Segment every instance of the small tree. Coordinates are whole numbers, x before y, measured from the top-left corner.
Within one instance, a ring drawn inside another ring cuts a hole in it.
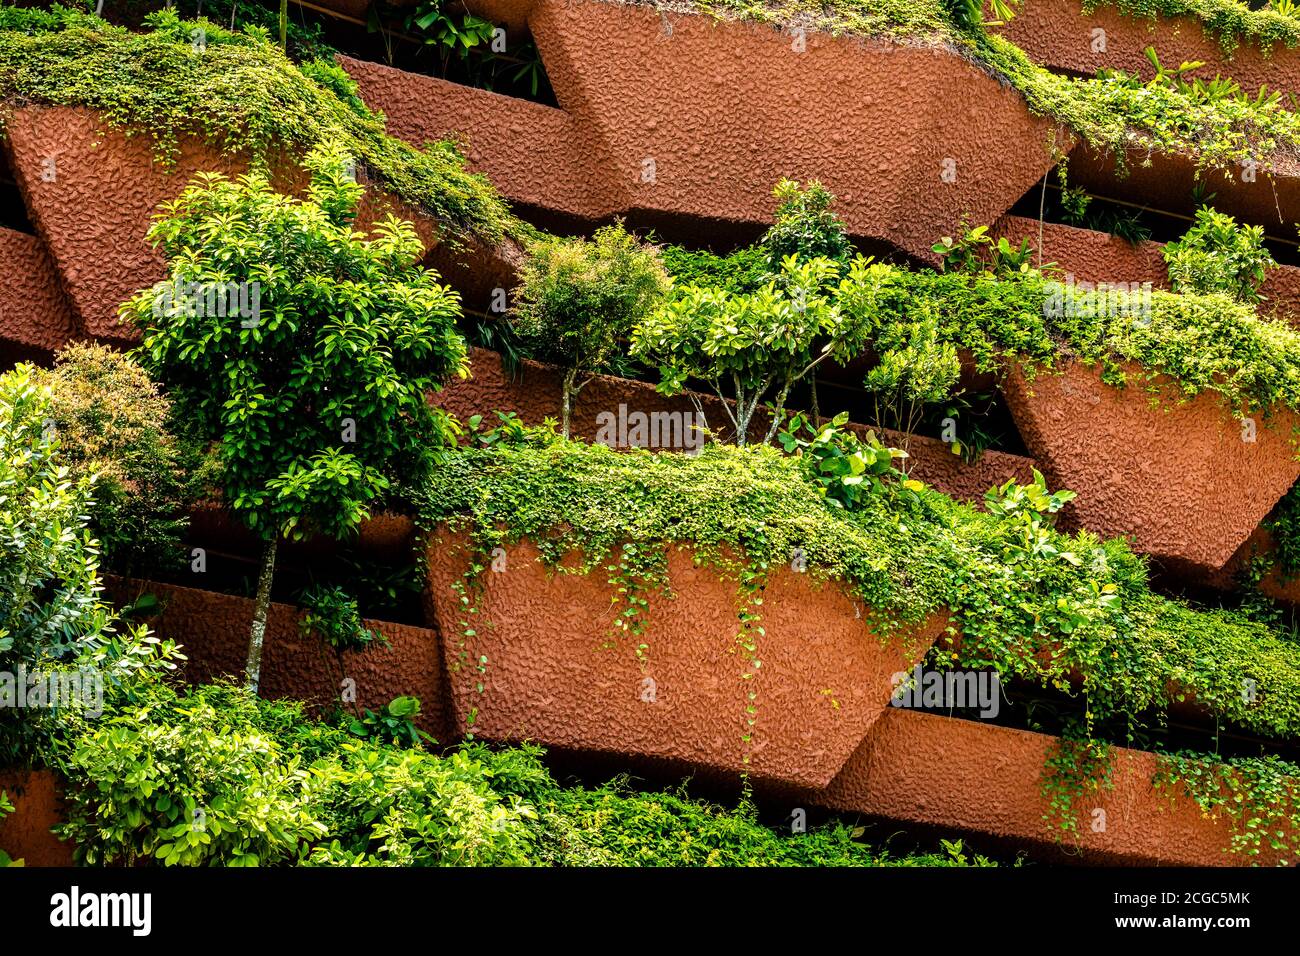
[[[363,189],[352,178],[346,158],[336,149],[320,149],[306,158],[313,177],[305,201],[277,194],[261,174],[232,181],[220,174],[203,174],[174,201],[163,206],[149,236],[170,263],[170,281],[139,293],[122,308],[144,331],[142,360],[169,388],[178,409],[219,446],[226,504],[264,539],[245,677],[256,691],[278,540],[318,532],[341,537],[354,531],[396,479],[418,481],[431,465],[437,448],[454,441],[453,423],[427,399],[450,374],[467,374],[465,344],[453,325],[459,311],[458,296],[418,264],[424,251],[412,224],[390,217],[368,238],[351,227]]]
[[[633,354],[660,367],[660,392],[671,395],[685,391],[690,378],[706,381],[720,398],[734,428],[736,445],[747,445],[752,418],[765,398],[772,398],[772,422],[763,440],[769,443],[779,430],[790,390],[829,357],[848,358],[863,344],[864,325],[820,292],[838,276],[838,266],[825,257],[801,262],[791,255],[783,262],[782,273],[753,294],[735,294],[719,288],[683,287],[673,299],[649,316],[635,332]]]
[[[801,259],[822,257],[845,266],[853,254],[853,248],[847,237],[843,221],[829,209],[836,199],[819,181],[813,180],[803,189],[797,181],[782,178],[773,189],[773,195],[778,201],[773,224],[758,243],[767,256],[769,272],[779,275],[785,258],[793,255]]]
[[[552,240],[535,243],[523,268],[512,308],[516,333],[531,355],[560,365],[565,369],[562,387],[561,430],[566,438],[570,433],[573,402],[579,392],[618,355],[637,325],[665,296],[671,284],[656,251],[643,245],[619,224],[597,230],[592,239]]]
[[[1162,252],[1168,267],[1170,283],[1174,291],[1199,294],[1222,293],[1244,303],[1258,303],[1263,297],[1258,290],[1268,270],[1278,265],[1263,244],[1264,234],[1261,226],[1241,226],[1233,217],[1203,205],[1196,212],[1194,223],[1180,239],[1165,245]]]

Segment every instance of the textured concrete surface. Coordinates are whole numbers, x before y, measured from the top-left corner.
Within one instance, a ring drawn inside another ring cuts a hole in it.
[[[453,730],[443,688],[443,673],[440,646],[432,630],[377,620],[365,623],[389,639],[390,646],[345,653],[341,661],[315,636],[303,636],[298,628],[299,611],[288,605],[274,603],[270,611],[263,653],[261,691],[264,697],[301,699],[317,710],[333,706],[345,681],[354,682],[357,707],[377,710],[399,695],[419,696],[422,704],[421,727],[440,741],[450,740]],[[189,659],[182,672],[185,680],[198,684],[222,676],[242,677],[254,604],[249,598],[152,582],[110,577],[106,577],[106,593],[118,605],[127,605],[146,592],[158,596],[163,607],[160,614],[147,622],[161,637],[175,639]]]
[[[827,785],[888,705],[894,673],[910,669],[948,623],[943,615],[886,642],[876,637],[861,605],[834,584],[820,585],[784,566],[774,572],[763,594],[758,676],[746,680],[749,662],[737,643],[736,586],[708,567],[697,567],[686,550],[674,550],[669,557],[671,596],[649,595],[649,625],[640,638],[612,634],[620,609],[610,602],[615,589],[599,569],[587,575],[554,573],[541,564],[531,541],[507,548],[501,571],[486,570],[473,602],[475,637],[462,637],[460,598],[454,589],[470,566],[466,535],[442,532],[430,539],[427,605],[442,637],[451,698],[460,727],[474,714],[473,732],[492,740],[524,740],[577,750],[646,756],[720,770],[749,770],[758,778],[811,787]],[[756,691],[757,720],[751,743],[745,744],[747,692]],[[643,661],[636,658],[636,643],[648,644]],[[488,663],[482,676],[474,664],[485,654]]]
[[[415,143],[459,131],[507,197],[580,217],[621,213],[651,222],[670,215],[766,226],[775,207],[769,191],[779,178],[820,179],[840,198],[836,208],[853,234],[892,243],[921,258],[931,258],[930,245],[964,215],[987,222],[1002,214],[1051,165],[1044,145],[1051,124],[1031,116],[1017,94],[951,52],[811,33],[802,47],[791,36],[767,27],[612,3],[539,0],[526,16],[563,113],[473,92],[445,96],[432,109],[427,100],[446,85],[347,60],[367,101],[399,119],[394,129]],[[500,15],[499,2],[477,9],[480,13]],[[517,21],[524,6],[509,3],[509,15]],[[566,142],[579,161],[563,162]]]
[[[73,336],[76,327],[53,265],[40,238],[0,227],[0,270],[6,279],[0,289],[0,342],[23,349],[34,349],[46,352],[57,350]]]
[[[1153,408],[1150,394],[1140,385],[1118,390],[1100,383],[1100,370],[1075,362],[1058,374],[1041,374],[1030,384],[1017,368],[1007,375],[1005,395],[1022,436],[1052,486],[1076,491],[1079,497],[1064,512],[1071,523],[1104,536],[1132,535],[1137,549],[1173,564],[1205,573],[1221,569],[1300,475],[1300,466],[1290,437],[1297,417],[1289,412],[1275,412],[1271,420],[1255,415],[1254,441],[1244,441],[1244,424],[1233,419],[1214,392],[1177,405],[1181,393],[1166,380],[1159,381],[1162,403]]]
[[[531,361],[522,362],[521,375],[513,380],[503,372],[498,353],[475,348],[471,355],[472,378],[451,383],[438,397],[439,404],[463,421],[478,413],[488,425],[496,422],[495,411],[512,411],[530,425],[560,416],[561,374],[555,367]],[[1013,477],[1022,482],[1030,479],[1034,462],[1030,458],[993,451],[987,452],[976,462],[968,465],[945,444],[933,438],[885,431],[880,437],[897,446],[906,446],[910,456],[906,466],[910,475],[957,499],[978,502],[986,490]],[[594,441],[599,434],[602,414],[617,416],[621,405],[627,407],[628,414],[666,412],[693,414],[696,408],[688,397],[665,398],[647,383],[610,376],[598,376],[577,396],[572,419],[573,436]],[[698,394],[708,425],[725,437],[730,437],[726,412],[717,398]],[[757,415],[753,430],[759,438],[767,420]],[[868,430],[864,425],[853,425],[860,433]]]
[[[7,125],[9,158],[27,209],[59,272],[81,334],[105,341],[128,343],[136,340],[136,331],[119,323],[118,304],[164,276],[164,259],[144,240],[157,205],[178,195],[198,171],[219,171],[233,176],[248,170],[246,159],[221,152],[195,137],[182,138],[175,165],[166,169],[154,159],[151,145],[145,136],[130,137],[104,127],[95,112],[81,108],[27,107],[16,110]],[[482,309],[495,287],[511,285],[520,254],[512,245],[497,251],[467,240],[459,250],[439,241],[433,219],[372,186],[363,198],[357,221],[362,230],[391,212],[414,223],[429,253],[425,263],[441,271],[448,282],[465,293],[467,304]],[[285,192],[298,193],[306,186],[306,175],[289,156],[273,163],[272,185]]]
[[[50,827],[61,821],[62,806],[56,774],[47,770],[0,770],[0,792],[5,792],[16,810],[0,820],[0,848],[16,860],[22,859],[26,866],[72,866],[72,849],[70,844],[60,841],[50,831]]]
[[[1126,16],[1110,6],[1084,15],[1080,0],[1026,0],[1014,18],[998,30],[1042,66],[1091,75],[1104,68],[1137,72],[1146,80],[1155,73],[1143,50],[1154,47],[1163,65],[1175,67],[1183,62],[1202,61],[1206,65],[1195,74],[1209,79],[1218,73],[1236,80],[1252,97],[1262,84],[1277,90],[1300,93],[1300,51],[1277,44],[1270,53],[1244,40],[1229,59],[1216,36],[1205,29],[1200,19],[1192,16],[1154,19]]]
[[[823,805],[846,811],[859,811],[895,820],[984,834],[1048,850],[1057,846],[1057,836],[1042,816],[1048,807],[1040,792],[1044,763],[1056,739],[1039,734],[890,707],[833,783],[816,797]],[[1255,861],[1227,852],[1232,833],[1227,818],[1209,819],[1184,794],[1175,799],[1151,786],[1157,758],[1150,753],[1116,747],[1112,789],[1081,796],[1078,801],[1080,834],[1065,838],[1065,845],[1081,855],[1080,863],[1153,866],[1240,866]],[[1258,863],[1276,863],[1279,857],[1266,849]],[[1094,821],[1104,822],[1104,830],[1094,830]]]

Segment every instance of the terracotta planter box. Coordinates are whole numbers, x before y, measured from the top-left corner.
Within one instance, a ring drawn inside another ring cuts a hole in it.
[[[1044,816],[1047,806],[1041,795],[1041,775],[1056,738],[1029,732],[890,707],[829,788],[808,798],[836,810],[861,812],[897,821],[968,831],[1051,852],[1062,844]],[[1277,863],[1281,857],[1266,848],[1258,859],[1228,853],[1232,834],[1228,820],[1206,818],[1191,799],[1180,793],[1175,799],[1151,786],[1158,760],[1154,754],[1116,747],[1112,789],[1085,795],[1078,800],[1080,834],[1064,838],[1065,859],[1086,864],[1161,866],[1235,866]],[[1104,810],[1104,830],[1092,829],[1102,818],[1092,811]]]
[[[531,361],[524,361],[521,376],[512,380],[503,371],[498,353],[474,348],[471,357],[472,378],[450,382],[435,400],[462,421],[478,413],[489,426],[497,421],[495,411],[513,412],[528,424],[539,424],[547,417],[559,419],[562,374],[555,367]],[[1033,459],[992,450],[970,465],[952,453],[948,445],[933,438],[884,431],[881,439],[897,446],[907,445],[909,474],[956,499],[979,502],[987,490],[1012,478],[1023,483],[1031,479]],[[576,398],[571,426],[574,437],[591,441],[600,440],[603,426],[619,420],[621,406],[625,408],[624,419],[635,425],[632,415],[665,413],[695,414],[695,407],[686,395],[667,399],[647,383],[610,376],[598,376]],[[716,397],[699,395],[709,426],[729,437],[727,414]],[[760,435],[766,420],[756,414],[753,430]],[[866,426],[852,425],[858,431],[867,431]]]
[[[73,866],[72,847],[49,832],[51,827],[62,821],[62,803],[59,785],[55,774],[47,770],[0,770],[0,792],[6,793],[15,811],[0,820],[0,847],[15,860],[22,860],[26,866],[54,867]]]
[[[1190,157],[1172,153],[1150,153],[1131,148],[1126,170],[1121,174],[1112,156],[1082,144],[1070,154],[1070,181],[1093,194],[1130,202],[1142,207],[1191,214],[1193,190],[1198,183],[1196,164]],[[1233,215],[1243,222],[1263,225],[1267,234],[1289,240],[1295,235],[1294,226],[1286,211],[1300,205],[1300,158],[1279,153],[1251,171],[1244,168],[1230,169],[1227,178],[1219,172],[1202,173],[1201,182],[1208,183],[1215,196],[1213,204],[1218,211]]]
[[[1134,244],[1106,233],[1059,224],[1044,223],[1041,228],[1043,263],[1056,263],[1062,272],[1073,275],[1076,282],[1109,283],[1151,283],[1153,288],[1168,289],[1168,270],[1162,254],[1163,243],[1148,241]],[[1283,265],[1269,271],[1261,290],[1265,298],[1259,310],[1263,314],[1271,314],[1294,323],[1300,322],[1300,268]],[[1004,237],[1017,246],[1026,238],[1036,250],[1039,245],[1040,226],[1036,219],[1006,215],[996,223],[993,230],[995,237]]]
[[[454,731],[446,710],[440,646],[432,631],[419,627],[380,621],[364,622],[387,638],[392,645],[344,655],[342,665],[316,636],[303,637],[298,629],[299,609],[273,602],[269,613],[262,665],[261,694],[266,697],[299,699],[318,707],[329,707],[338,699],[341,680],[354,681],[357,706],[377,710],[399,695],[414,695],[422,701],[421,727],[443,743],[452,740]],[[116,604],[127,605],[146,592],[159,597],[163,611],[147,623],[162,637],[174,639],[188,658],[182,676],[195,685],[224,676],[242,678],[254,603],[248,598],[170,585],[108,576],[105,580],[107,594]]]
[[[1242,41],[1231,58],[1225,56],[1218,38],[1195,16],[1149,18],[1128,16],[1109,5],[1084,15],[1080,0],[1027,0],[1014,18],[998,30],[1040,64],[1062,70],[1092,75],[1102,68],[1121,69],[1150,78],[1154,71],[1143,50],[1154,47],[1162,63],[1175,66],[1184,61],[1202,61],[1207,65],[1197,73],[1208,78],[1218,73],[1235,79],[1252,97],[1261,85],[1284,91],[1300,92],[1300,51],[1276,44],[1269,55],[1246,39]],[[1096,29],[1104,32],[1104,50],[1100,47]]]
[[[888,705],[894,673],[910,669],[946,627],[947,615],[937,615],[886,644],[871,631],[862,607],[832,582],[821,586],[785,567],[774,572],[763,596],[758,677],[746,681],[747,660],[737,645],[736,587],[708,567],[696,567],[687,551],[673,550],[668,563],[673,597],[651,596],[647,629],[640,638],[610,636],[616,614],[606,573],[558,574],[544,567],[533,544],[524,541],[506,551],[502,572],[486,571],[475,601],[477,636],[462,640],[460,596],[454,589],[470,565],[466,534],[440,532],[430,540],[428,606],[442,639],[457,726],[465,727],[472,712],[474,734],[496,741],[532,740],[546,746],[667,761],[676,767],[725,772],[749,771],[757,778],[815,788],[827,785]],[[749,747],[745,745],[747,690],[757,690],[757,721]],[[485,676],[473,665],[482,654],[488,657]],[[648,644],[645,661],[636,660],[635,645]]]
[[[199,505],[191,515],[186,540],[190,544],[257,560],[261,551],[261,541],[233,514],[218,504],[207,502]],[[416,536],[415,523],[409,515],[381,511],[362,522],[355,540],[357,551],[370,559],[391,563],[413,559]],[[335,555],[340,550],[340,543],[330,537],[318,536],[302,541],[281,541],[276,558],[288,563],[311,562]]]
[[[6,124],[8,158],[29,213],[57,269],[77,321],[77,334],[118,343],[134,343],[138,333],[119,322],[117,307],[139,289],[157,282],[165,275],[163,257],[144,240],[157,205],[178,195],[197,171],[218,171],[234,176],[247,171],[247,159],[224,153],[196,137],[183,137],[174,168],[165,169],[153,159],[152,145],[145,136],[130,137],[103,125],[94,111],[78,108],[32,106],[15,109]],[[439,270],[447,281],[461,289],[470,303],[487,303],[492,288],[511,284],[519,253],[512,245],[493,250],[470,241],[458,252],[438,242],[435,223],[428,216],[372,186],[363,199],[358,222],[361,229],[391,213],[414,222],[429,252],[425,263]],[[287,156],[275,165],[274,187],[297,193],[306,185],[306,174]]]
[[[1051,165],[1044,145],[1051,123],[1030,114],[1018,95],[951,51],[816,34],[797,39],[776,29],[631,4],[540,0],[532,4],[469,0],[469,10],[530,29],[561,107],[554,111],[477,92],[455,94],[444,83],[345,59],[368,103],[393,118],[395,130],[414,143],[456,132],[466,135],[478,160],[507,197],[585,220],[625,213],[638,224],[717,220],[750,234],[770,224],[774,205],[770,191],[779,178],[819,179],[840,198],[836,208],[853,235],[886,242],[931,260],[930,244],[963,216],[988,222],[1005,212]],[[869,161],[863,162],[863,144],[871,144]]]
[[[1244,424],[1233,419],[1215,393],[1204,393],[1180,406],[1177,387],[1162,379],[1162,404],[1155,408],[1141,383],[1119,390],[1100,383],[1100,370],[1077,363],[1066,366],[1060,374],[1042,373],[1031,383],[1015,368],[1006,376],[1005,395],[1023,438],[1053,487],[1076,491],[1079,497],[1066,509],[1072,523],[1104,536],[1132,535],[1137,549],[1181,569],[1205,573],[1221,569],[1300,475],[1291,433],[1298,423],[1292,412],[1276,409],[1270,421],[1256,414],[1254,442],[1244,440]],[[1130,369],[1134,382],[1140,370]]]
[[[8,346],[20,353],[42,355],[54,351],[73,335],[74,322],[54,268],[41,238],[0,227],[0,267],[7,279],[0,291],[0,346]]]

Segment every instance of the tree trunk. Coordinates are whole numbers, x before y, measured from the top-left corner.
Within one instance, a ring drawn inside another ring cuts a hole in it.
[[[246,686],[252,693],[257,694],[259,689],[261,660],[266,629],[278,540],[278,534],[266,544],[263,552],[259,574],[253,619],[250,628],[250,638],[246,669]]]
[[[810,403],[814,429],[820,429],[820,416],[816,369],[811,373],[810,382]]]
[[[567,439],[570,435],[571,412],[574,394],[574,386],[578,372],[578,368],[569,368],[565,373],[562,385],[562,420],[561,425],[563,437]]]
[[[279,25],[280,42],[283,50],[287,51],[287,30],[288,8],[288,0],[281,0],[280,6]]]

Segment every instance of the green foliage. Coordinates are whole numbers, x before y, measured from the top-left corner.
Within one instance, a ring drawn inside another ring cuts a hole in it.
[[[260,29],[236,35],[207,20],[183,21],[166,9],[151,17],[149,31],[136,34],[84,14],[60,15],[61,30],[51,24],[32,34],[9,28],[0,33],[0,96],[7,100],[95,108],[109,125],[150,136],[160,161],[172,162],[184,135],[197,134],[222,151],[248,153],[256,163],[272,163],[284,149],[299,157],[328,142],[404,200],[427,210],[454,237],[472,235],[493,243],[518,227],[503,202],[483,177],[469,173],[454,144],[442,141],[420,151],[385,133],[383,118],[362,107],[353,84],[336,69],[317,64],[301,70]]]
[[[1126,15],[1154,20],[1186,17],[1200,20],[1202,30],[1208,35],[1217,37],[1225,54],[1232,55],[1243,40],[1267,52],[1278,45],[1293,49],[1300,40],[1300,23],[1289,10],[1281,7],[1286,0],[1255,9],[1237,0],[1083,0],[1082,9],[1086,15],[1106,6],[1112,6]]]
[[[902,481],[906,476],[893,465],[895,461],[908,457],[904,450],[883,446],[872,431],[862,438],[846,428],[849,413],[842,413],[818,428],[800,413],[793,417],[787,430],[780,433],[779,441],[786,452],[795,454],[803,464],[806,477],[822,488],[828,502],[838,507],[855,509],[865,497],[883,490],[883,482],[888,479]]]
[[[591,376],[607,369],[637,325],[663,298],[671,284],[654,250],[644,246],[620,224],[597,229],[592,239],[550,239],[531,244],[511,306],[516,335],[534,357],[557,363],[566,369],[562,402],[562,432],[568,436],[572,401]],[[579,376],[589,376],[579,384]]]
[[[1285,577],[1293,578],[1300,574],[1300,487],[1293,486],[1278,505],[1265,523],[1273,536],[1278,566]]]
[[[139,574],[175,569],[181,560],[180,544],[191,508],[199,496],[208,471],[201,466],[202,457],[193,444],[173,435],[170,403],[133,358],[104,346],[72,343],[57,356],[53,370],[34,373],[39,384],[49,389],[48,423],[59,439],[59,456],[74,478],[94,476],[95,484],[89,526],[99,542],[103,562],[116,573]]]
[[[59,827],[60,836],[75,841],[77,860],[85,864],[183,865],[470,866],[828,865],[989,866],[991,861],[947,840],[942,854],[898,857],[858,841],[861,832],[838,823],[788,836],[761,825],[748,801],[733,810],[690,798],[684,793],[637,793],[621,779],[594,790],[559,787],[541,762],[542,751],[528,746],[498,750],[467,744],[443,756],[355,737],[304,718],[299,703],[261,701],[232,687],[217,685],[179,692],[160,686],[145,700],[119,711],[97,726],[67,735],[67,821]]]
[[[1113,789],[1114,751],[1109,745],[1100,741],[1062,736],[1056,742],[1046,761],[1040,791],[1047,806],[1043,819],[1062,834],[1079,834],[1079,803],[1083,796]]]
[[[678,286],[718,287],[734,294],[750,294],[762,287],[770,278],[767,256],[764,250],[756,245],[742,247],[724,257],[705,251],[691,250],[675,245],[659,246],[659,254],[666,270]]]
[[[1199,754],[1161,754],[1153,784],[1167,792],[1172,800],[1182,795],[1189,796],[1206,816],[1217,819],[1221,814],[1228,819],[1232,832],[1230,851],[1256,858],[1265,849],[1282,852],[1284,861],[1289,854],[1293,863],[1300,858],[1300,767],[1274,756],[1239,758],[1222,761]]]
[[[174,201],[164,204],[149,235],[168,259],[170,286],[143,290],[123,306],[123,313],[145,332],[140,361],[168,386],[180,411],[208,438],[220,443],[226,504],[269,541],[281,534],[300,536],[314,530],[337,536],[353,531],[395,478],[418,480],[453,433],[445,414],[430,407],[426,398],[447,376],[464,372],[466,350],[453,322],[459,313],[458,297],[418,264],[423,250],[411,224],[391,218],[379,224],[369,239],[350,226],[363,189],[347,177],[342,153],[319,151],[306,159],[314,174],[307,199],[297,200],[276,193],[256,173],[233,181],[217,174],[203,174]],[[251,318],[197,305],[190,297],[165,294],[193,283],[206,290],[236,283],[259,303]]]
[[[768,274],[781,276],[786,257],[794,256],[801,259],[824,258],[843,265],[853,253],[843,222],[829,209],[836,198],[815,179],[802,188],[797,181],[782,178],[773,189],[773,195],[778,201],[773,223],[757,245],[766,253]]]
[[[764,441],[771,441],[779,428],[790,389],[828,357],[850,357],[862,344],[859,326],[820,293],[837,274],[836,264],[822,257],[799,262],[793,255],[784,261],[781,275],[752,294],[735,294],[720,288],[680,287],[669,301],[640,324],[633,336],[632,355],[660,368],[660,392],[669,395],[682,393],[690,378],[706,381],[719,396],[726,390],[736,407],[726,406],[738,445],[747,444],[752,419],[762,400],[772,399],[773,419]]]
[[[0,376],[0,662],[9,670],[15,662],[41,663],[71,658],[80,642],[99,637],[111,631],[111,616],[99,597],[98,550],[85,524],[95,478],[87,474],[74,480],[58,455],[58,432],[50,425],[51,396],[37,369],[22,365]]]
[[[299,600],[302,611],[299,621],[300,631],[305,635],[315,634],[336,652],[363,650],[373,645],[386,645],[387,641],[380,633],[364,626],[356,598],[346,589],[340,586],[313,585],[304,591]]]
[[[1166,244],[1161,251],[1168,266],[1170,284],[1175,291],[1202,294],[1222,293],[1240,302],[1254,303],[1262,299],[1259,288],[1266,278],[1267,271],[1277,265],[1263,244],[1263,226],[1242,226],[1231,216],[1203,205],[1196,212],[1194,223],[1180,239]]]
[[[0,790],[0,820],[10,813],[14,812],[14,806],[10,801],[7,794],[2,790]],[[20,867],[24,865],[23,859],[15,860],[7,853],[2,849],[0,849],[0,868],[13,867]]]
[[[415,747],[425,741],[434,742],[432,738],[417,727],[416,720],[420,713],[420,700],[411,696],[396,697],[377,712],[366,709],[361,716],[349,722],[347,729],[356,736],[381,743],[404,747]]]
[[[940,255],[940,270],[973,273],[987,273],[997,276],[1005,276],[1030,271],[1034,251],[1028,238],[1023,239],[1018,247],[1012,246],[1004,236],[995,241],[988,234],[988,226],[969,227],[963,220],[959,227],[957,238],[944,236],[932,246],[932,251]]]

